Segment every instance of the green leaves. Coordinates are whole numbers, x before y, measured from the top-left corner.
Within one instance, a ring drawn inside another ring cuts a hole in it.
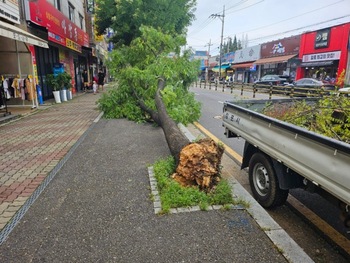
[[[295,102],[294,106],[286,107],[270,107],[265,109],[264,113],[269,116],[283,120],[317,133],[342,141],[350,144],[350,99],[347,97],[339,95],[335,93],[321,99],[314,104],[309,104],[304,101]]]
[[[184,34],[187,26],[189,26],[194,17],[195,6],[196,2],[195,0],[138,0],[96,0],[97,7],[96,12],[96,24],[98,31],[100,34],[104,33],[107,28],[112,28],[115,33],[113,40],[120,46],[125,45],[129,46],[132,41],[142,35],[140,29],[142,25],[152,27],[173,36]]]
[[[158,82],[160,76],[164,77],[167,85],[161,94],[169,115],[177,122],[181,122],[186,125],[199,119],[200,115],[200,105],[195,99],[193,94],[188,91],[188,86],[196,79],[198,66],[197,62],[190,62],[187,54],[181,55],[173,51],[183,42],[183,37],[173,37],[149,27],[141,27],[142,36],[134,40],[129,47],[125,46],[112,52],[112,58],[108,65],[110,71],[118,81],[118,86],[109,93],[101,98],[99,102],[100,109],[104,111],[106,116],[110,118],[126,118],[137,121],[145,121],[151,116],[140,109],[139,104],[140,101],[147,105],[149,109],[156,110],[155,102],[154,100]]]

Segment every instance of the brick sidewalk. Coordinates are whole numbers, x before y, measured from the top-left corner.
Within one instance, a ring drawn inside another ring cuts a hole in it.
[[[100,113],[97,108],[96,101],[100,96],[94,96],[90,93],[76,97],[70,101],[55,105],[45,110],[39,110],[34,114],[7,124],[0,126],[0,223],[0,230],[3,230],[28,199],[47,177],[50,173],[90,126]]]

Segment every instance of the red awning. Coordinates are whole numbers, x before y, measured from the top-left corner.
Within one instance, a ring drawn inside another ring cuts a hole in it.
[[[252,62],[248,62],[250,63],[245,63],[235,64],[230,67],[232,68],[250,68],[254,63]]]
[[[256,61],[253,63],[258,65],[261,64],[277,63],[281,63],[286,62],[290,59],[298,55],[296,54],[292,55],[276,56],[275,57],[263,58]]]

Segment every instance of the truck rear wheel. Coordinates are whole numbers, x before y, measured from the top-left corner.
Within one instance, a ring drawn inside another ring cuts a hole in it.
[[[284,204],[288,196],[288,190],[284,190],[279,188],[278,179],[270,159],[266,155],[262,153],[255,153],[250,160],[249,165],[249,180],[251,189],[254,197],[263,207],[268,208],[272,208]]]

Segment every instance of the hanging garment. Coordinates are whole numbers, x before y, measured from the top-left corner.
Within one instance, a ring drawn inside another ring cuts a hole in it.
[[[5,99],[3,86],[3,82],[4,81],[0,82],[0,109],[6,108],[5,107]]]
[[[32,84],[32,80],[30,78],[26,78],[25,81],[25,90],[27,97],[28,100],[31,101],[35,98],[35,93],[33,92],[35,92],[34,88]]]
[[[19,82],[19,79],[18,78],[14,78],[11,86],[14,90],[14,97],[16,98],[21,97]]]
[[[5,95],[6,100],[7,99],[10,99],[11,97],[11,95],[9,89],[9,80],[7,77],[3,82],[3,87]]]

